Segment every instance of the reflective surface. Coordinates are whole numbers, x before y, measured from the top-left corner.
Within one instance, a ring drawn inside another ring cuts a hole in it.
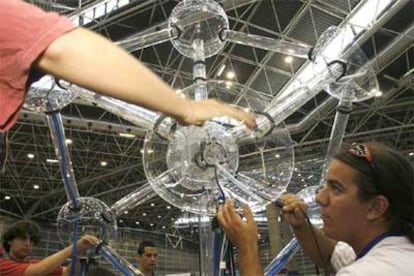
[[[217,2],[210,0],[182,0],[171,12],[168,22],[168,28],[177,29],[179,35],[177,39],[173,39],[172,43],[175,49],[183,55],[193,59],[195,56],[195,51],[193,47],[193,43],[195,39],[199,39],[203,41],[204,45],[204,56],[209,57],[219,52],[224,46],[225,42],[220,39],[220,31],[229,28],[228,18],[223,9]]]
[[[56,85],[54,78],[48,75],[44,77],[37,82],[33,83],[28,92],[23,108],[33,111],[42,112],[50,112],[59,110],[71,103],[74,99],[75,95],[70,91],[62,89]]]
[[[168,136],[149,132],[145,138],[144,151],[144,166],[145,172],[151,186],[163,199],[181,209],[194,213],[215,215],[217,200],[226,197],[234,198],[238,204],[247,203],[256,211],[262,208],[270,201],[277,197],[284,191],[290,180],[293,170],[293,150],[289,133],[281,124],[277,125],[269,135],[262,136],[262,132],[251,132],[248,139],[236,140],[232,131],[240,126],[238,122],[225,118],[216,118],[200,127],[191,126],[187,127],[180,126]],[[206,85],[209,96],[213,94],[216,98],[230,102],[255,110],[263,110],[267,99],[263,97],[255,91],[238,84],[219,81],[207,81]],[[191,98],[195,92],[196,84],[183,90],[184,95]]]
[[[57,225],[58,235],[61,242],[66,245],[71,243],[75,230],[78,237],[87,234],[92,234],[102,240],[107,241],[111,238],[113,238],[117,228],[115,217],[112,213],[107,205],[99,199],[90,197],[80,197],[80,209],[78,210],[74,209],[70,201],[63,205],[59,212],[57,219]]]

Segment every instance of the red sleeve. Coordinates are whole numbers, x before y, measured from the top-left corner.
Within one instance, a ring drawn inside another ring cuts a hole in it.
[[[0,276],[22,276],[27,268],[30,264],[31,263],[21,263],[15,262],[6,258],[0,258]]]
[[[26,263],[21,263],[10,260],[6,258],[0,258],[0,276],[22,276],[27,268],[32,264],[39,262],[39,260],[30,260],[30,262]],[[58,267],[52,271],[48,276],[61,276],[63,271],[63,267]]]
[[[20,0],[0,0],[0,131],[9,128],[10,124],[14,123],[17,116],[16,112],[20,107],[23,102],[25,94],[25,90],[29,72],[31,65],[50,44],[62,35],[76,27],[67,17],[60,16],[56,13],[46,12],[35,6],[24,2]]]

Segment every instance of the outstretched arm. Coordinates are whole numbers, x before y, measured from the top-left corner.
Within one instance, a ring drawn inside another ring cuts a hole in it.
[[[238,251],[238,265],[242,276],[263,276],[263,271],[260,262],[258,243],[258,230],[251,211],[247,205],[242,209],[247,222],[244,222],[236,211],[233,200],[227,200],[220,208],[217,216],[219,223],[226,234]]]
[[[51,44],[36,61],[35,65],[43,71],[96,92],[113,97],[157,111],[173,117],[183,124],[194,124],[198,125],[213,117],[222,116],[228,116],[243,122],[250,128],[255,128],[254,116],[239,109],[214,100],[196,101],[181,98],[159,78],[131,55],[105,38],[88,30],[81,28],[76,28],[60,37]]]
[[[68,246],[62,250],[42,260],[37,263],[29,265],[25,271],[23,276],[30,276],[47,275],[61,265],[65,260],[71,256],[72,252],[72,246]],[[97,240],[94,236],[86,235],[80,239],[77,243],[77,250],[81,251],[90,246],[96,244]],[[69,275],[68,272],[70,270],[65,268],[63,271],[63,275]]]

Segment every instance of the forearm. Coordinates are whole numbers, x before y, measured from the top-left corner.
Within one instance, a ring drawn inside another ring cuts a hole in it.
[[[24,274],[24,276],[31,276],[46,275],[50,273],[59,266],[69,257],[70,257],[72,250],[72,246],[70,246],[66,248],[42,260],[35,264],[31,264],[26,270]]]
[[[91,90],[108,96],[115,97],[130,103],[137,104],[153,110],[157,110],[174,117],[181,116],[187,105],[188,101],[176,95],[173,90],[135,58],[103,37],[85,29],[77,28],[61,37],[51,44],[48,48],[38,60],[36,64],[41,70]]]
[[[313,227],[315,235],[315,237],[312,234],[310,226],[306,223],[303,223],[303,225],[292,227],[295,235],[301,247],[307,254],[313,262],[322,267],[330,264],[329,260],[332,253],[335,247],[336,241],[329,238],[319,229]],[[316,245],[315,238],[316,238],[319,247]]]
[[[239,248],[238,253],[238,264],[240,271],[241,276],[262,276],[264,275],[262,267],[260,262],[260,258],[258,246],[256,246],[258,245],[247,248]]]

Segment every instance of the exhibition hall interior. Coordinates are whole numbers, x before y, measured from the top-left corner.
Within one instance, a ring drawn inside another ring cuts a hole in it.
[[[234,198],[238,208],[244,204],[250,204],[259,228],[260,259],[263,267],[268,267],[292,241],[292,231],[280,216],[274,201],[285,192],[300,194],[313,205],[315,190],[322,185],[328,162],[341,145],[357,142],[379,141],[397,149],[414,163],[414,2],[409,0],[44,0],[29,0],[40,8],[67,16],[76,24],[101,34],[125,49],[172,87],[178,95],[199,100],[213,98],[256,113],[257,129],[247,130],[240,122],[224,117],[214,118],[201,126],[183,126],[162,114],[101,95],[70,83],[47,76],[32,85],[15,126],[9,130],[2,141],[5,151],[2,157],[5,161],[0,169],[0,231],[20,219],[36,221],[42,229],[42,242],[34,248],[34,256],[43,258],[70,244],[74,234],[93,233],[105,241],[106,253],[93,257],[118,275],[128,275],[136,264],[137,244],[143,240],[153,240],[159,251],[155,275],[234,275],[215,271],[213,238],[220,230],[211,227],[218,207],[226,198]],[[296,245],[278,264],[277,273],[267,270],[266,275],[317,275],[321,272]],[[317,214],[310,220],[320,224]],[[237,251],[231,256],[237,260]]]

